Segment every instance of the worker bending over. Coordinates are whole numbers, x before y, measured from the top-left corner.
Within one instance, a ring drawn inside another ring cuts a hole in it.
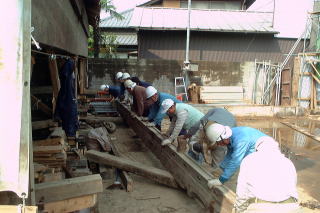
[[[206,115],[200,119],[201,120],[191,127],[186,138],[190,138],[188,142],[189,144],[189,150],[188,154],[199,163],[201,164],[203,160],[203,153],[207,162],[213,166],[213,168],[219,168],[219,165],[225,156],[227,151],[227,146],[215,146],[210,150],[211,154],[211,157],[207,157],[207,149],[203,150],[203,141],[200,140],[206,140],[201,136],[204,135],[204,127],[211,125],[209,124],[217,123],[222,125],[231,127],[231,128],[236,126],[236,122],[235,118],[232,113],[227,110],[223,108],[215,108],[208,111]]]
[[[104,92],[108,95],[110,94],[113,98],[117,99],[120,95],[120,86],[113,86],[104,84],[100,86],[100,90]]]
[[[209,142],[209,149],[215,145],[222,146],[227,146],[227,153],[223,161],[219,165],[223,172],[218,179],[213,179],[208,181],[208,187],[211,188],[214,186],[222,185],[225,182],[229,180],[239,167],[244,157],[251,153],[255,151],[255,145],[258,139],[266,135],[258,130],[250,127],[234,127],[232,128],[216,123],[204,126],[205,135],[207,138],[206,142]]]
[[[153,85],[147,82],[143,81],[142,81],[137,77],[131,77],[130,80],[131,80],[137,84],[139,86],[143,86],[141,87],[148,88],[150,86],[151,86]]]
[[[133,82],[130,80],[126,80],[124,83],[125,87],[130,94],[132,95],[133,99],[133,109],[136,113],[139,116],[143,116],[146,110],[147,110],[146,101],[146,94],[145,90],[146,90],[144,87],[138,86]]]
[[[146,97],[148,101],[149,101],[151,105],[149,110],[148,119],[149,122],[153,122],[158,129],[161,130],[161,123],[163,119],[166,114],[164,113],[162,113],[162,109],[161,108],[162,104],[165,99],[169,99],[173,100],[174,103],[182,103],[177,98],[171,95],[166,93],[158,92],[154,87],[150,86],[146,88]]]
[[[258,140],[255,144],[255,152],[250,154],[244,158],[241,164],[237,183],[236,200],[234,207],[236,213],[251,212],[260,213],[295,213],[302,212],[297,201],[298,201],[298,195],[296,187],[297,179],[296,170],[292,162],[281,153],[278,143],[273,138],[266,136],[258,139]]]
[[[182,130],[188,131],[191,127],[197,123],[204,115],[204,114],[195,108],[187,104],[181,103],[175,103],[173,100],[169,99],[165,99],[162,103],[162,113],[166,113],[170,116],[172,117],[172,118],[169,129],[165,135],[169,137],[168,138],[163,140],[161,144],[162,146],[167,145],[171,143],[177,138],[181,131]]]

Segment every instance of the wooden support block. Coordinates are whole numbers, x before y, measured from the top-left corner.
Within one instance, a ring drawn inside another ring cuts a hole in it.
[[[58,138],[51,138],[40,140],[34,140],[33,143],[34,146],[47,146],[62,145],[64,144],[64,139],[60,137],[56,137]]]
[[[120,177],[122,181],[122,182],[126,188],[127,193],[128,192],[132,192],[133,190],[133,181],[129,174],[125,171],[120,170]],[[110,145],[111,143],[112,150],[115,156],[122,157],[119,150],[117,146],[117,143],[113,143],[111,139],[110,141]]]
[[[134,115],[131,112],[127,107],[117,102],[117,108],[119,112],[128,125],[131,127],[144,143],[158,158],[164,166],[173,176],[180,187],[186,190],[189,195],[192,195],[198,199],[211,212],[229,213],[232,212],[235,197],[235,193],[234,193],[224,185],[216,187],[210,190],[207,185],[208,181],[214,178],[212,174],[200,166],[188,156],[182,153],[177,153],[175,145],[161,146],[161,142],[164,138],[156,128],[152,127],[148,127]]]
[[[60,145],[54,145],[52,146],[34,146],[33,151],[33,152],[36,156],[37,153],[41,154],[42,153],[48,153],[52,154],[57,153],[61,153],[63,151],[63,147]]]
[[[90,195],[89,195],[78,197],[50,203],[44,204],[44,211],[48,213],[65,213],[72,212],[92,207],[96,204],[97,198],[97,194],[92,194]]]
[[[35,184],[35,190],[36,202],[38,203],[40,202],[47,203],[64,200],[77,197],[94,194],[102,192],[103,190],[102,180],[100,174],[95,174],[97,175],[92,175],[66,179],[59,181],[49,182],[45,183]]]
[[[38,207],[36,206],[26,206],[22,208],[17,207],[19,206],[5,205],[0,205],[0,212],[5,213],[15,213],[19,212],[28,213],[35,213],[39,212],[37,211]]]
[[[159,183],[164,184],[171,187],[176,188],[178,187],[173,177],[170,173],[165,170],[159,169],[154,167],[146,166],[144,164],[123,158],[114,156],[109,154],[93,150],[90,150],[86,152],[86,157],[90,160],[95,162],[98,163],[111,166],[127,171],[140,175],[155,181]]]

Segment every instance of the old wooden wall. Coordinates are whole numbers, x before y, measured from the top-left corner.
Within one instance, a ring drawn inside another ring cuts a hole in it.
[[[73,54],[77,55],[88,56],[88,49],[87,36],[85,31],[88,29],[88,22],[86,12],[83,1],[81,0],[76,1],[76,5],[80,11],[81,16],[84,27],[82,25],[72,6],[71,1],[61,0],[48,1],[40,0],[32,0],[32,25],[35,29],[32,34],[37,41],[43,44],[61,49]]]

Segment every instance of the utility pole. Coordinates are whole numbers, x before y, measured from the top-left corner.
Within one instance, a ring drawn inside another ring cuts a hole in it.
[[[188,15],[187,26],[187,30],[186,47],[186,54],[184,64],[184,69],[187,70],[189,69],[189,63],[190,65],[189,56],[189,51],[190,35],[190,22],[191,6],[191,0],[188,0]]]

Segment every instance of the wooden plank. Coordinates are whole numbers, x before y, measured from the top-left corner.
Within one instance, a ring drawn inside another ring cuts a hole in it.
[[[209,211],[214,212],[228,213],[232,212],[233,205],[235,198],[235,194],[225,186],[219,186],[211,190],[207,187],[208,180],[213,179],[213,175],[201,167],[193,160],[188,156],[183,153],[177,153],[175,145],[170,145],[162,147],[161,142],[164,138],[156,128],[152,127],[148,127],[134,115],[130,111],[130,110],[123,105],[117,102],[117,109],[126,122],[142,140],[147,147],[155,154],[165,167],[173,176],[181,188],[185,189],[189,195],[193,196],[200,200]]]
[[[48,203],[44,204],[44,211],[48,213],[65,213],[77,211],[83,209],[89,208],[94,206],[97,201],[97,194],[92,194],[90,195],[89,195],[73,198],[55,202]]]
[[[64,139],[60,137],[55,137],[57,138],[51,138],[40,140],[34,140],[33,143],[34,146],[45,146],[60,145],[64,144]]]
[[[41,153],[50,153],[52,154],[57,153],[61,153],[63,150],[63,146],[59,145],[54,145],[52,146],[34,146],[33,148],[33,152],[34,154]]]
[[[130,172],[143,176],[159,183],[164,184],[171,187],[176,188],[178,187],[173,177],[170,173],[165,170],[159,169],[154,167],[146,166],[144,164],[123,158],[114,156],[106,153],[93,150],[88,150],[85,155],[88,159],[89,160],[102,164],[111,166]]]
[[[35,191],[36,199],[37,203],[41,201],[45,203],[54,202],[77,197],[99,193],[103,191],[103,188],[101,176],[98,174],[92,175],[73,178],[63,180],[59,181],[49,182],[45,183],[35,184],[35,188],[36,192]]]
[[[52,86],[40,86],[36,87],[32,87],[31,90],[31,94],[35,95],[40,94],[51,94],[53,93],[53,89]]]
[[[32,104],[36,105],[38,108],[39,109],[49,116],[52,117],[52,109],[45,104],[39,99],[33,95],[31,95]]]
[[[218,93],[243,93],[243,87],[237,86],[200,86],[200,92],[203,93],[209,92]]]
[[[22,208],[18,208],[20,207],[16,205],[15,206],[9,205],[0,205],[0,212],[5,213],[15,213],[19,212],[28,213],[37,213],[38,207],[36,206],[26,206]]]
[[[200,99],[219,100],[243,100],[243,93],[200,93]]]
[[[54,120],[49,119],[48,120],[36,121],[32,122],[32,130],[36,130],[41,129],[52,127],[57,127],[58,125],[58,123],[53,121]]]
[[[79,92],[80,94],[84,94],[86,82],[86,59],[78,59],[80,60],[79,75]]]
[[[127,193],[128,192],[132,192],[133,190],[133,181],[129,174],[125,171],[120,170],[120,177],[122,181],[122,182],[126,188]],[[112,150],[115,155],[115,156],[122,157],[120,153],[119,148],[118,149],[117,143],[113,143],[112,139],[111,141],[110,139],[110,145],[111,143]]]

